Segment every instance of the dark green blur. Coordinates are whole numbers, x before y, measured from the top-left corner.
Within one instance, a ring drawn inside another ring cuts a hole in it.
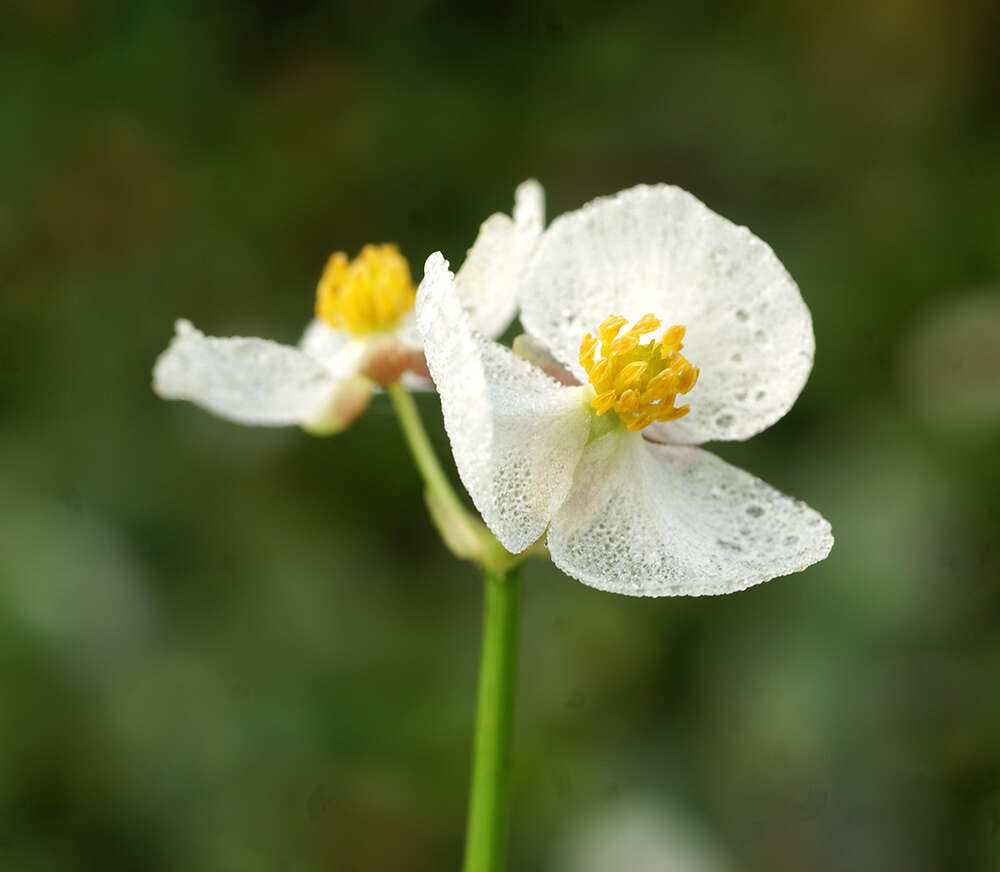
[[[1000,16],[991,2],[699,3],[379,3],[11,0],[0,15],[0,870],[287,872],[322,870],[457,870],[461,860],[481,599],[476,573],[450,559],[423,512],[419,484],[384,396],[346,435],[320,441],[295,430],[244,429],[151,394],[150,368],[182,315],[207,332],[295,340],[311,313],[313,289],[326,255],[371,241],[397,241],[415,269],[439,247],[457,264],[488,213],[509,210],[515,184],[533,174],[547,187],[550,217],[638,182],[673,181],[769,242],[798,281],[815,320],[817,364],[798,405],[771,431],[718,453],[815,506],[832,522],[837,542],[829,560],[801,574],[724,598],[639,601],[593,591],[536,562],[526,572],[515,756],[512,872],[575,872],[574,848],[634,802],[686,821],[727,871],[986,870],[1000,868],[1000,303]],[[435,397],[419,401],[433,438],[448,457]]]

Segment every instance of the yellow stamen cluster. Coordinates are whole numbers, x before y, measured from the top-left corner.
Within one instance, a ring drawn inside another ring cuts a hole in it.
[[[699,370],[680,354],[686,327],[682,325],[669,327],[660,340],[640,344],[640,337],[656,330],[661,322],[651,314],[645,314],[628,331],[619,335],[621,328],[628,323],[626,318],[614,314],[604,320],[598,329],[598,339],[587,333],[581,342],[579,360],[596,392],[591,404],[599,416],[614,409],[630,431],[638,431],[652,423],[678,419],[690,411],[689,406],[674,407],[677,394],[687,394],[697,381]],[[594,360],[599,347],[600,359]]]
[[[365,245],[358,256],[350,261],[344,252],[337,252],[329,257],[317,287],[315,314],[327,321],[333,328],[359,335],[388,330],[396,326],[402,316],[413,307],[416,293],[407,261],[394,244]]]

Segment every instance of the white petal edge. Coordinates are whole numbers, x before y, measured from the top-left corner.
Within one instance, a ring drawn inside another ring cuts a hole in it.
[[[521,276],[542,232],[544,217],[544,191],[537,181],[529,180],[519,185],[515,193],[514,218],[497,212],[485,220],[474,243],[455,277],[457,292],[469,315],[473,328],[486,337],[495,338],[501,335],[514,319],[517,311]]]
[[[190,401],[223,418],[246,425],[283,426],[308,422],[323,414],[340,381],[323,364],[296,348],[257,338],[231,337],[225,338],[206,336],[185,319],[176,322],[176,333],[169,347],[159,357],[154,368],[154,390],[163,398]]]
[[[588,388],[562,386],[507,349],[475,333],[457,295],[453,277],[444,258],[438,252],[427,259],[424,277],[417,294],[417,322],[423,336],[427,362],[440,396],[444,421],[459,474],[483,520],[507,549],[518,553],[536,542],[568,492],[588,434],[590,414],[586,401]]]
[[[553,562],[569,575],[590,586],[607,591],[636,596],[707,595],[739,591],[771,579],[799,571],[825,558],[834,544],[829,524],[814,510],[708,452],[692,446],[668,446],[651,443],[636,434],[619,431],[589,444],[578,466],[572,490],[552,521],[547,540]]]
[[[744,227],[733,224],[678,187],[642,185],[595,201],[557,218],[544,233],[522,278],[521,320],[527,330],[541,339],[582,381],[586,378],[577,361],[580,339],[611,313],[633,320],[650,311],[666,326],[686,324],[685,354],[700,370],[699,382],[683,401],[691,406],[691,413],[678,421],[652,425],[647,434],[658,441],[687,443],[748,438],[779,420],[793,404],[807,380],[813,362],[814,340],[810,314],[796,285],[770,247]]]
[[[515,191],[515,203],[513,213],[513,217],[516,224],[527,227],[535,226],[540,231],[544,228],[545,220],[545,192],[543,186],[535,179],[528,179],[520,184]]]

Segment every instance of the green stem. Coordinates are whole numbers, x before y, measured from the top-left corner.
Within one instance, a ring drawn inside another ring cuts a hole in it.
[[[520,566],[505,573],[484,571],[485,598],[475,734],[465,853],[464,872],[501,872],[505,865],[510,797],[510,763],[517,660],[517,647],[522,580]]]
[[[459,557],[476,560],[484,570],[485,599],[478,697],[464,867],[465,872],[501,872],[505,864],[508,823],[511,747],[521,585],[520,561],[530,552],[518,557],[507,552],[483,524],[466,510],[440,465],[423,426],[413,397],[398,382],[387,389],[412,455],[425,485],[429,511],[446,544]]]
[[[482,565],[499,565],[509,556],[481,522],[470,514],[452,487],[438,460],[421,421],[415,401],[406,389],[397,383],[387,389],[415,463],[425,485],[425,496],[429,513],[447,547],[459,558],[475,560]]]
[[[468,512],[453,489],[439,462],[421,421],[416,404],[411,394],[398,382],[386,388],[391,400],[412,455],[429,493],[457,514],[467,516]]]

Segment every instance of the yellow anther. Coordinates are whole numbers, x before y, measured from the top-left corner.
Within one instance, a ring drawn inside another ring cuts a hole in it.
[[[681,407],[665,410],[657,415],[657,420],[661,422],[675,420],[684,416],[689,413],[690,407],[686,405]]]
[[[599,415],[603,414],[612,408],[617,398],[617,394],[611,390],[598,395],[591,403]]]
[[[635,431],[642,429],[654,421],[654,417],[650,413],[629,419],[626,425],[628,430]]]
[[[585,364],[581,364],[588,370],[590,383],[595,387],[599,394],[612,389],[613,382],[613,378],[608,377],[610,366],[610,360],[607,358],[603,358],[595,363],[589,368]]]
[[[579,361],[582,367],[588,368],[594,364],[594,357],[598,344],[598,340],[589,333],[587,333],[581,342],[579,354]]]
[[[688,365],[680,374],[676,389],[677,393],[687,393],[693,387],[697,380],[700,371],[698,368]]]
[[[620,316],[611,316],[602,322],[598,329],[598,334],[601,342],[600,349],[601,356],[607,356],[610,348],[622,326],[627,323],[627,319]]]
[[[661,324],[660,320],[651,314],[646,314],[641,317],[633,326],[630,331],[638,335],[643,335],[657,329]],[[682,333],[684,328],[682,327]]]
[[[624,366],[615,377],[613,382],[615,390],[620,393],[633,386],[639,381],[648,369],[649,364],[644,361],[635,361]]]
[[[619,356],[623,355],[634,348],[639,344],[640,336],[632,331],[629,331],[616,339],[611,343],[608,351],[601,350],[604,356]]]
[[[317,286],[316,314],[336,329],[360,335],[393,329],[414,304],[416,290],[411,279],[408,263],[394,244],[365,245],[355,260],[349,260],[345,253],[338,252],[330,256]]]
[[[668,367],[647,381],[645,387],[645,392],[651,392],[655,394],[677,392],[674,386],[677,379],[677,374]]]
[[[621,414],[634,413],[639,405],[639,393],[633,389],[627,389],[619,395],[618,399],[614,406],[616,411]]]
[[[688,393],[696,383],[699,371],[680,353],[686,329],[683,325],[675,325],[666,330],[660,340],[641,343],[641,337],[658,329],[662,322],[651,314],[646,314],[637,320],[629,330],[621,334],[622,328],[629,322],[621,316],[611,315],[599,325],[597,339],[588,332],[581,342],[579,359],[596,394],[590,405],[599,416],[613,410],[631,431],[639,431],[655,421],[676,420],[691,411],[688,406],[675,407],[676,395]],[[595,359],[599,347],[600,357]]]
[[[686,332],[686,325],[675,325],[667,330],[661,340],[661,347],[663,352],[670,351],[678,351],[682,346],[682,341]]]
[[[600,338],[604,341],[610,341],[614,339],[621,327],[628,323],[625,317],[613,315],[605,319],[600,325],[598,329]]]

